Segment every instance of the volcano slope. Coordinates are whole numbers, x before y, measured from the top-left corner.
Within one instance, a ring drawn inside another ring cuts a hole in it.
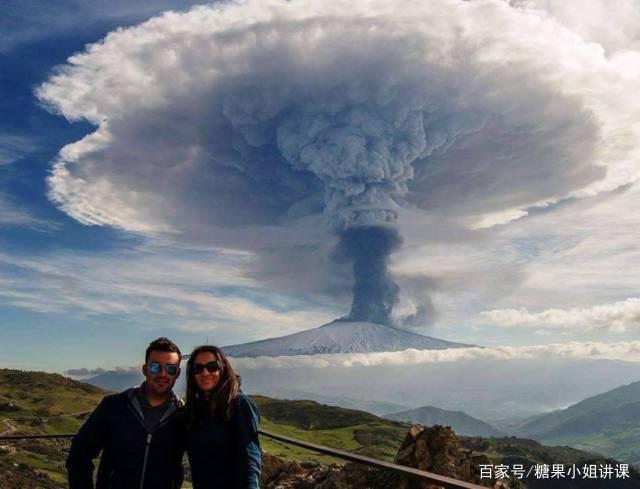
[[[400,351],[411,348],[421,350],[440,350],[452,348],[463,348],[475,346],[470,344],[457,343],[422,335],[380,324],[360,321],[336,320],[322,326],[285,336],[241,344],[227,346],[223,348],[227,355],[237,358],[243,357],[309,355],[339,353],[358,353]]]

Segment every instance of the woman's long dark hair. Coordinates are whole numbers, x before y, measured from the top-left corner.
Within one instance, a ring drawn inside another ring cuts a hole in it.
[[[191,427],[196,417],[202,414],[212,417],[220,418],[226,421],[230,419],[233,401],[237,397],[240,385],[240,379],[221,349],[212,345],[203,345],[194,349],[188,360],[187,365],[186,405],[187,425]],[[221,364],[220,380],[207,399],[198,387],[195,378],[194,368],[196,357],[203,352],[211,352]]]

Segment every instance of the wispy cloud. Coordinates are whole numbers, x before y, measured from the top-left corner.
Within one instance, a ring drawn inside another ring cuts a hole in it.
[[[50,229],[55,228],[55,223],[40,218],[30,209],[21,204],[18,199],[7,190],[14,176],[11,165],[15,164],[37,149],[37,145],[33,138],[22,135],[0,133],[0,226],[22,226],[31,228]]]
[[[57,229],[58,223],[49,220],[40,218],[33,210],[25,208],[17,203],[15,198],[9,195],[0,188],[0,227],[7,226],[15,226],[43,230],[43,231]],[[4,183],[0,176],[0,184]]]
[[[0,167],[13,163],[23,158],[28,154],[38,148],[37,147],[33,139],[29,137],[9,134],[0,134]]]
[[[189,250],[146,245],[131,250],[106,253],[99,255],[59,252],[35,256],[22,256],[0,253],[0,299],[4,304],[43,313],[70,314],[88,319],[97,315],[141,315],[158,320],[165,326],[179,331],[199,333],[220,330],[235,330],[239,336],[255,339],[297,331],[333,319],[331,312],[298,298],[268,294],[255,287],[255,283],[244,275],[244,270],[252,258],[245,253],[205,250]]]
[[[153,15],[168,9],[182,9],[201,2],[190,0],[179,1],[175,0],[150,0],[143,2],[131,2],[124,0],[95,0],[91,2],[81,2],[74,0],[61,0],[54,3],[43,2],[39,0],[26,0],[19,2],[13,2],[4,6],[7,17],[10,21],[2,23],[3,36],[0,40],[0,53],[7,52],[23,44],[41,41],[55,36],[66,35],[70,32],[83,32],[88,29],[95,28],[96,24],[104,23],[110,25],[129,24],[141,21]]]

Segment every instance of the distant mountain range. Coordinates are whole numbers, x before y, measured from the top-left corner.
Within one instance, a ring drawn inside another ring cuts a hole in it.
[[[519,436],[527,436],[546,443],[563,444],[613,457],[635,464],[640,463],[640,382],[635,382],[583,400],[567,408],[532,418],[520,426],[515,433]]]
[[[322,326],[285,336],[223,347],[226,354],[234,358],[266,356],[270,357],[300,355],[307,355],[341,353],[359,353],[400,351],[412,348],[422,350],[441,350],[445,349],[470,347],[474,345],[451,342],[379,324],[367,322],[356,322],[344,320],[336,320]]]
[[[427,426],[440,425],[449,426],[459,435],[471,436],[494,437],[504,436],[504,434],[489,424],[485,422],[468,415],[461,411],[451,411],[429,406],[425,406],[419,408],[383,415],[383,417],[388,419]]]
[[[118,392],[134,386],[140,385],[144,380],[141,370],[111,370],[83,380],[83,382],[94,385],[106,390]]]

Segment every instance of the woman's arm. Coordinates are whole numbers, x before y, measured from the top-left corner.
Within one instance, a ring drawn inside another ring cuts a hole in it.
[[[232,417],[234,442],[234,485],[236,489],[258,489],[261,470],[261,452],[258,435],[260,416],[258,409],[253,402],[245,395],[239,392]]]

